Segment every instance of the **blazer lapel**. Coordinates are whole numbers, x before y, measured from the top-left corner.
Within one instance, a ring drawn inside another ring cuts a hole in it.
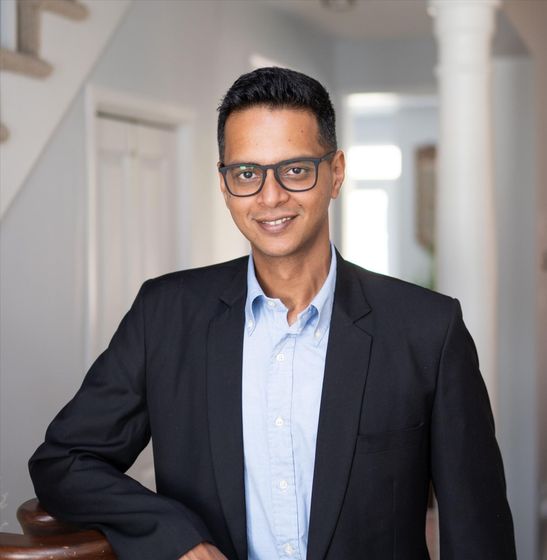
[[[246,512],[245,508],[244,469],[241,398],[242,392],[242,358],[245,302],[246,294],[246,265],[235,276],[232,282],[221,298],[219,313],[214,317],[210,325],[208,336],[207,367],[207,392],[209,429],[214,469],[220,500],[233,543],[240,560],[247,560]]]
[[[337,253],[337,278],[324,376],[317,438],[307,554],[307,559],[320,560],[324,558],[331,540],[344,498],[353,457],[370,357],[372,338],[363,328],[363,318],[370,310],[355,272]]]

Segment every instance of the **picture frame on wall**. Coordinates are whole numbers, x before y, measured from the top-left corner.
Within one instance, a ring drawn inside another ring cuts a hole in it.
[[[437,148],[434,144],[417,147],[415,157],[416,181],[416,237],[419,244],[426,250],[433,255],[435,250],[435,215],[436,193],[436,180]]]

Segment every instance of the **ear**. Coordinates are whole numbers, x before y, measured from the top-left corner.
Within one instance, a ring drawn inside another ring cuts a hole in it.
[[[333,180],[332,185],[331,194],[331,198],[335,199],[339,196],[340,192],[345,176],[345,153],[341,150],[337,150],[331,161],[331,171]]]

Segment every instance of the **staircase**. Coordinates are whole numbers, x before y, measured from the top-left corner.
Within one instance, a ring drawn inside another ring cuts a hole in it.
[[[41,37],[41,19],[42,13],[48,11],[75,21],[84,20],[88,15],[88,8],[75,0],[17,0],[16,7],[17,43],[15,51],[0,47],[0,71],[14,72],[34,78],[47,78],[53,70],[52,65],[40,57]],[[6,142],[9,137],[9,131],[4,124],[0,122],[0,143]]]
[[[0,0],[3,20],[11,17],[14,39],[8,48],[3,36],[0,51],[0,220],[5,214],[74,97],[80,89],[97,59],[133,0]],[[2,21],[2,31],[9,27]]]

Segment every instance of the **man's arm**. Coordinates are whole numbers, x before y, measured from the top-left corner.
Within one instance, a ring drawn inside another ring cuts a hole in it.
[[[506,496],[506,487],[501,456],[495,437],[493,417],[486,389],[479,368],[477,353],[471,337],[464,324],[459,303],[455,299],[451,319],[445,339],[440,362],[431,425],[431,466],[433,483],[439,506],[440,545],[441,559],[468,560],[516,560],[512,519]]]
[[[43,506],[53,515],[64,521],[103,531],[120,560],[174,560],[204,541],[212,541],[211,536],[201,519],[192,511],[177,501],[150,491],[124,473],[131,465],[150,438],[150,432],[146,399],[146,358],[144,304],[145,282],[130,310],[122,321],[108,348],[93,364],[76,396],[58,415],[47,430],[45,441],[31,458],[29,466],[36,493]]]

